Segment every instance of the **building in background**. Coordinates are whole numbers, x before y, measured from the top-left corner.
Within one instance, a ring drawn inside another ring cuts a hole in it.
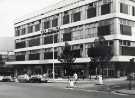
[[[64,65],[60,63],[57,59],[58,54],[61,52],[61,47],[64,46],[64,43],[67,42],[72,46],[72,51],[76,54],[75,57],[77,58],[73,66],[74,71],[81,75],[82,71],[87,77],[90,70],[92,74],[96,74],[96,67],[89,68],[89,64],[90,60],[87,53],[88,49],[90,49],[93,44],[94,46],[94,40],[99,36],[103,36],[106,40],[105,44],[113,48],[113,56],[111,60],[111,65],[105,67],[103,70],[104,75],[109,76],[114,76],[118,71],[122,75],[126,75],[126,67],[129,63],[129,59],[134,58],[135,56],[135,0],[64,0],[53,6],[51,6],[29,15],[16,20],[14,24],[15,28],[15,50],[14,50],[16,58],[15,62],[7,62],[8,66],[12,66],[16,69],[18,74],[28,73],[32,74],[33,73],[37,73],[41,74],[46,73],[52,74],[53,64],[54,62],[55,66],[55,72],[59,77],[63,76],[64,71],[63,69]],[[54,55],[54,60],[53,58]]]
[[[13,53],[14,47],[14,38],[12,37],[0,37],[0,75],[13,75],[14,72],[12,68],[10,67],[6,67],[6,66],[5,62],[9,61],[10,58],[10,62],[12,60],[15,60],[14,57],[15,59],[14,55],[14,51]]]

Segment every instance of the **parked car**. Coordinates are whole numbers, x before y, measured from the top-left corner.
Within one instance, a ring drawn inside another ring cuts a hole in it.
[[[30,79],[30,82],[33,83],[43,83],[41,82],[47,83],[48,82],[48,78],[43,75],[32,75]]]
[[[15,80],[10,76],[4,76],[2,80],[2,82],[13,82]]]
[[[29,82],[30,78],[27,74],[23,74],[25,75],[20,75],[17,77],[18,81],[19,82],[20,82],[24,83]]]
[[[0,76],[0,81],[4,80],[3,79],[3,76]]]
[[[42,76],[40,75],[32,75],[30,78],[30,82],[33,83],[41,83],[41,80]]]

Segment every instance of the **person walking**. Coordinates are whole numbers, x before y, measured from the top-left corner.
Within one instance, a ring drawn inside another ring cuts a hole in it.
[[[74,76],[75,84],[78,79],[78,77],[77,73],[74,73],[73,78]]]

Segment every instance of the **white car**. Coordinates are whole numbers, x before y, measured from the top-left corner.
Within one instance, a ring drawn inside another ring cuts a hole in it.
[[[4,80],[3,79],[3,76],[0,76],[0,81]]]
[[[4,76],[2,80],[2,82],[13,82],[15,80],[10,76]]]
[[[19,82],[29,82],[30,78],[27,74],[23,74],[25,75],[19,75],[17,78]]]

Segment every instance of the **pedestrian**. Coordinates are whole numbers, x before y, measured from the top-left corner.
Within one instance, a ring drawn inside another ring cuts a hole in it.
[[[73,75],[75,82],[75,84],[78,79],[78,77],[77,73],[74,73],[74,77]]]

